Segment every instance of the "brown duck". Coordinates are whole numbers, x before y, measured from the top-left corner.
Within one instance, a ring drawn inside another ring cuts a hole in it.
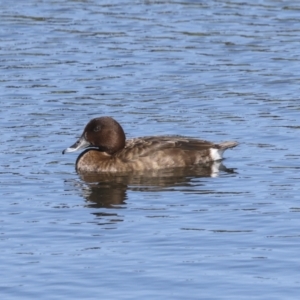
[[[126,141],[124,132],[120,124],[111,117],[99,117],[91,120],[86,126],[79,140],[73,145],[63,151],[63,153],[72,152],[85,148],[89,148],[78,156],[76,163],[76,170],[80,172],[128,172],[164,169],[178,167],[185,167],[195,165],[204,164],[222,159],[223,152],[227,149],[235,147],[239,144],[234,141],[228,141],[217,144],[208,141],[191,138],[176,136],[154,136],[134,138]]]

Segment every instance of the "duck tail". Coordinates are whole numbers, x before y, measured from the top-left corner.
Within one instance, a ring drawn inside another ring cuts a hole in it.
[[[236,147],[238,144],[238,142],[234,141],[226,141],[218,144],[219,149],[223,150],[224,152],[227,149]]]
[[[212,161],[215,161],[223,159],[223,154],[226,149],[232,148],[238,145],[238,143],[234,141],[227,141],[215,145],[215,147],[210,148],[210,156]]]

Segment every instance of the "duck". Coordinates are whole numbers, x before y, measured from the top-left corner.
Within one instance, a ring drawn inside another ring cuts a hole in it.
[[[224,151],[235,147],[239,144],[235,141],[227,141],[216,144],[208,141],[193,138],[178,136],[147,136],[134,138],[127,140],[122,126],[114,119],[108,116],[104,116],[90,120],[85,127],[81,136],[73,145],[62,151],[63,154],[85,149],[78,157],[76,161],[76,171],[80,173],[104,173],[129,172],[166,169],[169,168],[186,167],[204,164],[222,160]]]

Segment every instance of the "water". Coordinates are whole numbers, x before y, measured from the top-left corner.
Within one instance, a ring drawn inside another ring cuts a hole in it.
[[[299,3],[295,1],[258,1],[252,4],[241,1],[45,1],[0,1],[1,119],[2,136],[1,151],[1,193],[2,205],[0,215],[1,274],[0,294],[2,299],[97,299],[251,299],[297,299],[299,294],[299,157],[298,151],[300,122],[299,81]],[[165,172],[149,175],[82,177],[73,170],[78,152],[62,156],[60,152],[74,142],[90,118],[111,115],[122,124],[128,137],[162,134],[177,134],[203,138],[213,141],[238,140],[241,146],[226,152],[224,165],[234,172],[220,172],[217,177],[210,177],[206,169],[195,172]]]

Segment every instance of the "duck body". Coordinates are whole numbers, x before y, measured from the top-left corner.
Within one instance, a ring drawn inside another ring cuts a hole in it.
[[[71,152],[90,147],[78,156],[76,163],[76,170],[81,173],[90,172],[96,173],[107,172],[128,172],[152,170],[180,167],[184,167],[208,163],[222,159],[223,152],[227,149],[235,147],[239,144],[233,141],[229,141],[217,144],[203,140],[178,136],[153,136],[136,138],[125,141],[125,134],[120,124],[110,117],[101,117],[92,120],[87,124],[81,137],[75,144],[63,151],[63,153]]]

